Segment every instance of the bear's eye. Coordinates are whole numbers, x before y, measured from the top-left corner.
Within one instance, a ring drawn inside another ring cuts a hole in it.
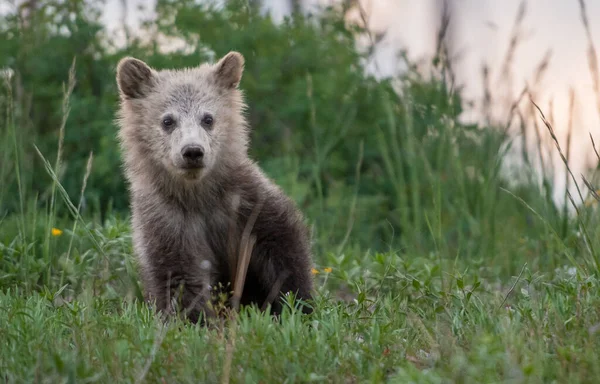
[[[205,114],[202,119],[201,122],[202,126],[205,128],[211,128],[213,124],[214,120],[212,116],[209,114]]]
[[[175,124],[175,120],[170,116],[167,116],[162,119],[162,125],[164,129],[168,131],[172,129],[173,128]]]

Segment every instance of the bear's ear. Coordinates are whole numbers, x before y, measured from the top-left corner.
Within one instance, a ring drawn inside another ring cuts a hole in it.
[[[155,73],[147,64],[140,60],[130,57],[125,57],[118,62],[117,69],[117,82],[121,95],[128,99],[134,99],[146,96],[153,86],[155,79]]]
[[[244,67],[244,58],[239,52],[232,51],[219,60],[215,65],[215,76],[216,80],[219,85],[228,89],[236,88],[240,83]]]

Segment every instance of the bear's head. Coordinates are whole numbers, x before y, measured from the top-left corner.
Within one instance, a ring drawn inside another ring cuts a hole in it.
[[[121,100],[120,117],[120,137],[129,167],[140,168],[142,162],[151,167],[162,167],[178,179],[195,182],[220,167],[240,159],[246,154],[248,137],[243,112],[245,106],[238,87],[244,67],[244,58],[239,52],[230,52],[214,64],[204,63],[196,67],[173,70],[155,70],[141,60],[129,57],[121,59],[117,67],[116,77]]]

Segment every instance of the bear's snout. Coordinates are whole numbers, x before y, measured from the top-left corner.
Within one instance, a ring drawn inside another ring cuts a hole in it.
[[[181,153],[186,167],[193,168],[198,168],[203,166],[204,150],[203,146],[197,145],[187,145],[182,148]]]

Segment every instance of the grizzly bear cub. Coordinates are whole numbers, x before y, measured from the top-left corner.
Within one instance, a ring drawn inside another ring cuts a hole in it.
[[[230,52],[214,64],[204,63],[196,67],[177,70],[155,70],[139,59],[125,57],[118,63],[116,76],[120,97],[118,116],[119,138],[124,156],[124,167],[131,197],[133,246],[140,265],[145,298],[154,303],[160,312],[171,313],[179,308],[192,321],[205,320],[213,315],[211,290],[217,286],[228,287],[226,292],[231,294],[238,269],[245,266],[239,260],[245,249],[250,250],[242,293],[235,302],[244,305],[255,304],[263,308],[270,304],[273,315],[281,312],[285,293],[291,292],[302,302],[305,314],[313,311],[306,305],[311,299],[312,283],[309,233],[294,202],[275,185],[248,156],[249,132],[243,113],[246,106],[239,85],[244,67],[244,58],[239,52]]]

